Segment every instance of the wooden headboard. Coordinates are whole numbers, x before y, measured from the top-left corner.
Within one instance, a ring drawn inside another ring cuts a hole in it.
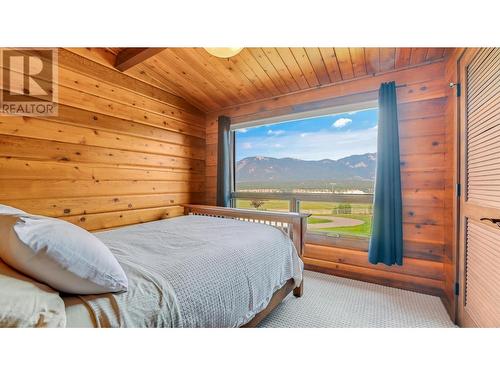
[[[202,205],[189,205],[184,205],[184,213],[187,215],[195,215],[224,218],[228,218],[269,225],[277,228],[281,230],[291,238],[300,258],[303,255],[305,243],[305,235],[307,227],[307,218],[311,215],[306,213],[267,211],[250,210],[244,209],[221,207]]]
[[[16,207],[31,213],[62,218],[90,230],[96,230],[153,220],[182,213],[181,203],[203,203],[205,186],[205,115],[183,99],[118,71],[98,56],[99,49],[59,49],[59,115],[55,117],[40,117],[0,116],[0,203]]]

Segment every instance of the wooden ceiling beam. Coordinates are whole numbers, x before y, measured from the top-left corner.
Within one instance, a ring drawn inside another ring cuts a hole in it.
[[[151,57],[157,54],[166,48],[126,48],[121,51],[118,54],[114,65],[117,70],[123,72],[141,63]]]

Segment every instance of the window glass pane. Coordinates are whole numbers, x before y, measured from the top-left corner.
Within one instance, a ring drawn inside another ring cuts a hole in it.
[[[325,116],[237,130],[235,132],[235,190],[249,192],[286,192],[309,193],[355,193],[362,194],[373,193],[376,159],[378,112],[377,108],[368,110]]]
[[[308,232],[330,236],[339,237],[352,236],[354,237],[367,238],[371,235],[372,203],[329,202],[304,201],[300,201],[300,211],[311,215],[308,219]]]
[[[236,207],[266,210],[289,211],[295,200],[299,202],[299,209],[312,215],[308,221],[308,232],[323,236],[368,239],[371,234],[372,206],[372,197],[374,187],[377,145],[378,108],[265,125],[252,128],[235,130],[235,194],[244,193],[245,199],[237,199]]]
[[[289,201],[285,200],[253,199],[236,199],[236,208],[249,209],[253,209],[265,211],[277,211],[290,212]]]

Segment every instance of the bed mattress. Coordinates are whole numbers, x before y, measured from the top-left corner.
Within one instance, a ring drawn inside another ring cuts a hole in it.
[[[303,265],[290,239],[281,231],[271,226],[229,219],[200,216],[184,216],[126,227],[95,234],[111,249],[123,268],[129,280],[129,290],[124,293],[65,297],[68,327],[238,327],[250,321],[255,315],[266,307],[274,293],[292,278],[297,286],[302,280]]]

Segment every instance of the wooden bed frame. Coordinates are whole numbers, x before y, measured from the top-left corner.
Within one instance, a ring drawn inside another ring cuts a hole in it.
[[[311,215],[307,214],[265,211],[259,211],[231,208],[197,205],[184,205],[184,215],[195,215],[228,218],[239,220],[266,224],[277,228],[281,230],[290,237],[295,247],[300,258],[302,258],[304,247],[305,234],[307,226],[307,218]],[[294,288],[294,281],[291,279],[286,282],[284,286],[275,292],[272,298],[266,308],[255,316],[252,320],[242,327],[256,327],[274,308],[278,306],[289,293],[293,291],[293,295],[297,297],[301,297],[303,293],[303,281],[298,287]]]
[[[201,205],[187,205],[160,207],[152,210],[138,210],[134,213],[120,211],[113,213],[76,215],[59,218],[70,222],[92,232],[99,232],[126,226],[185,215],[196,215],[225,218],[266,224],[278,228],[290,237],[300,258],[303,257],[305,236],[307,225],[307,219],[311,214],[250,210]],[[294,296],[301,297],[303,293],[303,281],[298,287],[294,287],[294,280],[290,279],[279,289],[274,293],[268,305],[243,327],[256,327],[267,316],[292,292]]]

